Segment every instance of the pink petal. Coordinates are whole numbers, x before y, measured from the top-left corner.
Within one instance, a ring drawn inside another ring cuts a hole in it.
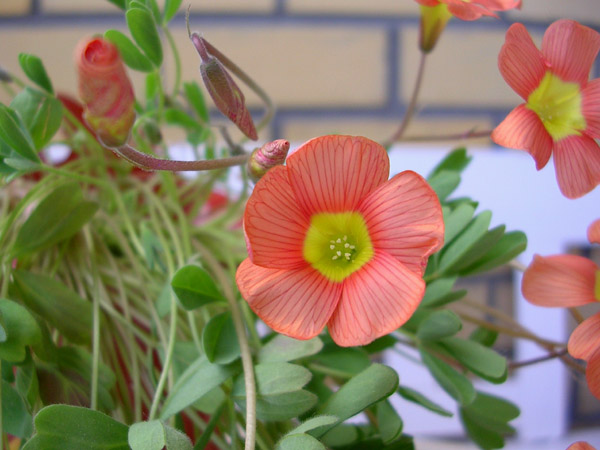
[[[568,450],[596,450],[595,448],[588,443],[583,441],[579,441],[570,445],[567,449]]]
[[[375,142],[363,137],[333,135],[315,138],[307,142],[288,158],[287,163],[291,185],[300,205],[307,215],[322,212],[341,212],[354,210],[360,200],[387,180],[389,173],[389,159],[385,149]]]
[[[551,307],[572,307],[594,302],[595,273],[598,269],[597,265],[589,259],[576,255],[556,255],[544,257],[535,254],[533,261],[524,273],[522,283],[522,294],[530,302],[537,305]]]
[[[587,363],[586,376],[587,383],[591,393],[598,399],[600,400],[600,348],[591,356]]]
[[[270,268],[285,269],[292,269],[306,266],[302,253],[302,247],[306,231],[309,226],[309,219],[299,208],[288,179],[288,169],[284,166],[278,166],[270,170],[257,184],[247,203],[244,216],[244,227],[249,253],[254,264]]]
[[[600,48],[600,34],[595,31],[572,20],[564,20],[555,21],[545,32],[542,43],[542,54],[548,62],[549,68],[564,81],[570,81],[579,83],[583,85],[587,82],[592,65]]]
[[[267,269],[253,264],[248,257],[239,266],[236,275],[236,281],[242,296],[253,310],[269,327],[278,332],[297,339],[309,339],[319,334],[333,313],[342,293],[342,284],[330,282],[318,272],[310,267],[292,270]]]
[[[462,20],[469,21],[477,20],[484,15],[488,16],[497,17],[495,13],[485,9],[475,3],[465,3],[461,0],[457,1],[450,0],[446,2],[448,6],[448,11],[453,15],[458,18]]]
[[[540,120],[536,113],[527,108],[523,103],[514,109],[493,131],[491,137],[493,141],[499,145],[510,148],[520,149],[528,151],[535,160],[537,170],[542,169],[548,162],[552,153],[553,142],[551,137]]]
[[[587,361],[596,351],[600,349],[600,312],[583,321],[580,325],[578,325],[571,335],[568,342],[568,351],[574,358],[586,360]]]
[[[538,50],[526,29],[521,23],[515,23],[507,30],[505,43],[501,49],[498,59],[498,63],[499,69],[504,79],[514,91],[526,100],[531,93],[537,88],[547,70],[541,52]]]
[[[588,240],[591,244],[592,243],[600,244],[600,219],[596,219],[588,228],[587,233]]]
[[[406,171],[397,175],[364,198],[359,207],[359,211],[363,213],[372,243],[376,250],[382,250],[394,257],[412,271],[421,276],[425,269],[429,255],[437,251],[443,245],[444,231],[444,226],[441,206],[435,193],[425,180],[419,175],[411,171]]]
[[[594,140],[587,136],[584,135],[580,136],[569,136],[554,143],[554,162],[556,171],[556,175],[561,192],[568,198],[577,198],[582,196],[594,189],[600,182],[600,148]]]
[[[585,133],[594,138],[600,138],[600,79],[594,79],[587,84],[581,91],[582,101],[582,113],[585,119],[586,123]]]
[[[416,0],[416,2],[424,6],[433,7],[434,7],[440,4],[440,1],[438,0]]]
[[[328,324],[329,331],[334,341],[341,346],[352,346],[365,345],[380,337],[393,331],[406,322],[414,312],[423,297],[425,286],[424,281],[417,275],[405,267],[390,255],[382,251],[378,251],[371,261],[344,281],[344,286],[341,299]]]

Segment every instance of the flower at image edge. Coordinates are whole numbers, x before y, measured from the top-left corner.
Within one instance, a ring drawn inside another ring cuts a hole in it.
[[[578,441],[570,445],[567,449],[568,450],[597,450],[593,446],[586,442],[582,441]]]
[[[337,136],[319,137],[308,141],[289,157],[286,165],[273,168],[258,182],[248,201],[244,216],[244,226],[249,256],[238,268],[236,280],[241,293],[256,314],[275,331],[299,339],[309,339],[319,334],[327,324],[333,340],[340,346],[365,345],[401,326],[412,314],[423,297],[425,286],[422,276],[429,256],[442,246],[444,229],[440,204],[435,193],[421,176],[411,171],[402,172],[389,180],[389,159],[384,147],[364,137]]]
[[[600,79],[588,81],[590,70],[600,48],[600,33],[571,20],[559,20],[551,25],[544,35],[541,50],[537,49],[523,24],[513,24],[509,29],[498,59],[500,71],[505,80],[526,102],[514,109],[492,133],[492,139],[501,146],[529,151],[534,159],[538,170],[542,169],[553,154],[556,175],[561,192],[568,198],[577,198],[592,190],[600,181],[600,148],[594,139],[600,138]]]
[[[600,268],[592,261],[584,257],[576,255],[556,255],[545,257],[536,255],[533,261],[524,273],[522,283],[522,294],[530,302],[539,306],[556,307],[573,307],[600,301]],[[593,395],[600,399],[600,313],[591,316],[578,325],[571,335],[568,344],[568,352],[575,358],[587,361],[586,377],[589,388]]]
[[[469,21],[476,20],[484,16],[488,16],[497,17],[494,11],[504,11],[521,7],[521,0],[472,0],[468,1],[462,0],[416,0],[420,5],[428,7],[436,7],[439,5],[445,5],[451,15],[463,20]]]

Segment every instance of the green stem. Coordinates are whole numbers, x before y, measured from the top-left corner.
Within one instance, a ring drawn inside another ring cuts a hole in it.
[[[180,88],[181,80],[181,60],[178,49],[173,37],[166,24],[162,28],[171,49],[173,55],[175,74],[175,78],[172,97],[176,97],[179,92]]]

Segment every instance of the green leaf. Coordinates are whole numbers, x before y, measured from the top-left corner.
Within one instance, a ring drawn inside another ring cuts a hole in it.
[[[286,432],[286,436],[294,434],[300,434],[305,433],[319,427],[330,425],[338,422],[339,418],[335,416],[327,415],[318,415],[320,416],[313,417],[305,421],[292,430],[287,433]]]
[[[453,267],[454,270],[462,274],[464,269],[480,259],[499,241],[504,234],[505,226],[502,225],[489,230],[481,237],[461,259],[460,262]]]
[[[79,297],[76,293],[60,282],[45,275],[33,273],[21,270],[14,270],[13,274],[15,285],[20,293],[23,301],[28,308],[45,319],[49,323],[59,330],[61,334],[74,343],[86,344],[90,342],[92,325],[92,307],[91,303]]]
[[[403,427],[403,421],[396,411],[389,402],[388,399],[377,403],[377,421],[380,432],[381,438],[384,444],[388,444],[394,441],[401,436]]]
[[[319,364],[326,367],[337,371],[344,372],[349,375],[354,375],[361,372],[371,365],[368,353],[360,348],[342,348],[335,346],[326,346],[325,348],[314,356],[314,361]]]
[[[28,411],[29,409],[17,391],[5,380],[1,380],[2,384],[1,409],[2,407],[2,421],[3,431],[12,435],[22,438],[26,438],[30,436],[33,431],[33,420],[31,415]]]
[[[474,400],[476,393],[470,380],[465,376],[458,372],[452,367],[440,359],[432,355],[425,348],[420,348],[421,357],[423,362],[441,387],[452,397],[457,400],[460,404],[465,405],[469,404]]]
[[[135,41],[145,54],[156,67],[160,67],[163,59],[162,46],[152,14],[146,9],[135,7],[126,11],[126,21],[132,36]]]
[[[190,104],[196,113],[203,123],[209,123],[210,119],[209,116],[209,112],[205,102],[204,97],[200,88],[198,84],[194,81],[190,82],[183,83],[184,92],[187,99]]]
[[[445,157],[433,170],[429,176],[430,177],[439,173],[444,170],[451,171],[462,172],[468,165],[473,157],[468,157],[465,148],[458,148]]]
[[[234,324],[230,312],[228,312],[212,317],[203,329],[202,340],[202,346],[207,357],[211,363],[220,364],[227,364],[232,362],[240,356],[240,349]]]
[[[227,366],[212,364],[208,361],[206,357],[202,356],[190,365],[188,368],[175,383],[163,405],[160,415],[160,419],[165,420],[198,400],[214,388],[221,384],[233,375],[238,372],[239,368],[235,364]]]
[[[190,115],[178,109],[172,108],[168,108],[164,113],[165,120],[170,124],[179,126],[186,129],[200,131],[202,128],[201,124],[197,122],[194,118],[190,117]]]
[[[507,363],[506,359],[495,351],[472,340],[456,338],[447,338],[440,342],[442,346],[449,354],[474,373],[489,381],[496,382],[503,381],[507,371]]]
[[[163,15],[163,24],[167,24],[174,17],[178,10],[183,0],[165,0]]]
[[[28,357],[25,364],[21,363],[17,368],[15,387],[20,395],[26,402],[30,410],[33,410],[36,403],[39,397],[39,384],[35,366],[31,357]]]
[[[454,265],[458,263],[473,247],[482,236],[487,232],[491,219],[491,211],[484,211],[473,219],[465,229],[441,253],[438,271],[441,273],[445,273],[454,271]]]
[[[502,237],[483,257],[469,267],[460,272],[465,275],[471,275],[479,273],[486,272],[509,262],[525,250],[527,246],[527,237],[522,231],[514,231],[504,234]]]
[[[462,329],[462,323],[460,319],[453,311],[447,310],[433,311],[423,322],[420,323],[417,332],[417,337],[422,340],[438,340],[455,334]]]
[[[469,339],[487,347],[492,347],[496,341],[499,332],[482,327],[478,327],[469,335]]]
[[[425,306],[430,307],[438,306],[437,302],[449,293],[454,285],[458,277],[447,277],[437,279],[428,284],[423,298],[421,302],[421,306]]]
[[[335,416],[339,418],[338,422],[312,430],[310,434],[316,437],[322,436],[336,425],[357,414],[374,404],[390,396],[398,388],[398,375],[393,369],[381,364],[372,364],[372,365],[345,383],[338,391],[333,394],[319,412],[319,414]]]
[[[299,359],[316,354],[323,348],[323,343],[319,337],[307,340],[298,340],[282,335],[276,335],[274,338],[261,348],[258,354],[258,362],[262,363],[271,362],[285,362]]]
[[[35,344],[41,341],[41,332],[37,322],[26,308],[16,302],[2,298],[0,301],[0,312],[2,316],[3,326],[7,337],[5,341],[0,344],[0,359],[12,362],[19,362],[24,360],[26,356],[26,346]]]
[[[54,449],[69,450],[128,450],[128,427],[123,424],[100,412],[86,408],[67,405],[50,405],[39,411],[35,418],[36,436],[24,446],[23,450],[43,449],[48,450]]]
[[[123,62],[132,69],[143,72],[151,72],[154,67],[152,63],[138,48],[125,34],[120,31],[111,28],[104,33],[104,37],[115,45],[118,49]]]
[[[27,87],[18,94],[12,101],[10,105],[13,110],[17,111],[27,129],[30,133],[36,149],[40,150],[45,147],[58,130],[62,122],[63,114],[63,107],[61,102],[57,98],[49,96],[37,90]]]
[[[462,203],[446,215],[446,208],[444,208],[444,212],[445,234],[444,241],[446,245],[450,244],[453,239],[458,235],[471,220],[475,212],[475,207],[467,203]]]
[[[457,188],[460,183],[461,179],[459,173],[452,171],[442,170],[429,178],[428,181],[430,185],[436,193],[441,203]]]
[[[98,208],[98,203],[84,200],[82,190],[77,183],[71,182],[58,187],[41,201],[19,230],[13,249],[16,255],[42,250],[69,238],[79,231],[93,216]]]
[[[17,153],[26,159],[39,164],[40,160],[37,154],[33,140],[21,118],[15,111],[0,103],[0,139]]]
[[[42,88],[49,93],[53,95],[53,88],[50,80],[40,58],[32,54],[20,53],[18,57],[22,70],[30,80]]]
[[[326,450],[325,446],[315,438],[309,435],[305,434],[294,434],[292,435],[286,436],[276,445],[276,450]]]
[[[107,0],[111,3],[112,3],[119,8],[123,10],[127,9],[126,8],[126,4],[127,0]]]
[[[398,393],[406,400],[412,402],[421,406],[437,414],[448,417],[451,417],[453,414],[438,404],[432,401],[426,397],[422,394],[415,390],[405,386],[399,386]]]
[[[193,265],[189,265],[181,268],[176,272],[171,281],[172,288],[182,305],[187,310],[192,310],[212,302],[219,301],[225,301],[211,276],[201,267]]]
[[[187,436],[179,431],[165,424],[158,420],[136,423],[130,426],[128,434],[128,442],[132,450],[162,450],[165,446],[167,450],[190,450],[193,448],[191,442]]]

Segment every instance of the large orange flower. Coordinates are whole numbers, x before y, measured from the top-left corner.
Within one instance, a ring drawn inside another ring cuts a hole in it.
[[[600,148],[594,139],[600,137],[600,78],[587,82],[591,67],[600,48],[600,33],[570,20],[560,20],[552,24],[544,34],[541,51],[537,49],[523,24],[513,24],[507,32],[505,43],[499,55],[499,68],[505,80],[526,102],[514,109],[492,133],[492,139],[499,145],[528,151],[535,160],[537,169],[544,168],[553,153],[557,179],[562,193],[569,198],[577,198],[592,190],[600,181]]]
[[[416,0],[420,5],[431,7],[435,7],[441,4],[446,6],[450,14],[460,19],[469,21],[478,19],[485,15],[496,17],[495,11],[503,11],[521,7],[521,0]]]
[[[533,261],[524,274],[522,284],[522,292],[524,297],[533,304],[550,307],[573,307],[600,301],[600,268],[592,261],[584,257],[576,255],[556,255],[545,257],[536,255]],[[600,400],[600,312],[584,320],[572,333],[568,342],[568,351],[575,358],[582,359],[587,362],[586,379],[591,392]]]
[[[326,324],[334,341],[341,346],[364,345],[398,328],[410,317],[423,297],[425,286],[422,276],[429,256],[442,246],[444,229],[440,204],[435,193],[421,176],[411,171],[402,172],[389,180],[389,160],[384,147],[363,137],[325,136],[310,140],[289,157],[286,165],[273,168],[258,182],[246,206],[244,224],[249,256],[238,268],[236,280],[242,295],[260,318],[276,331],[298,339],[309,339],[319,334]]]

